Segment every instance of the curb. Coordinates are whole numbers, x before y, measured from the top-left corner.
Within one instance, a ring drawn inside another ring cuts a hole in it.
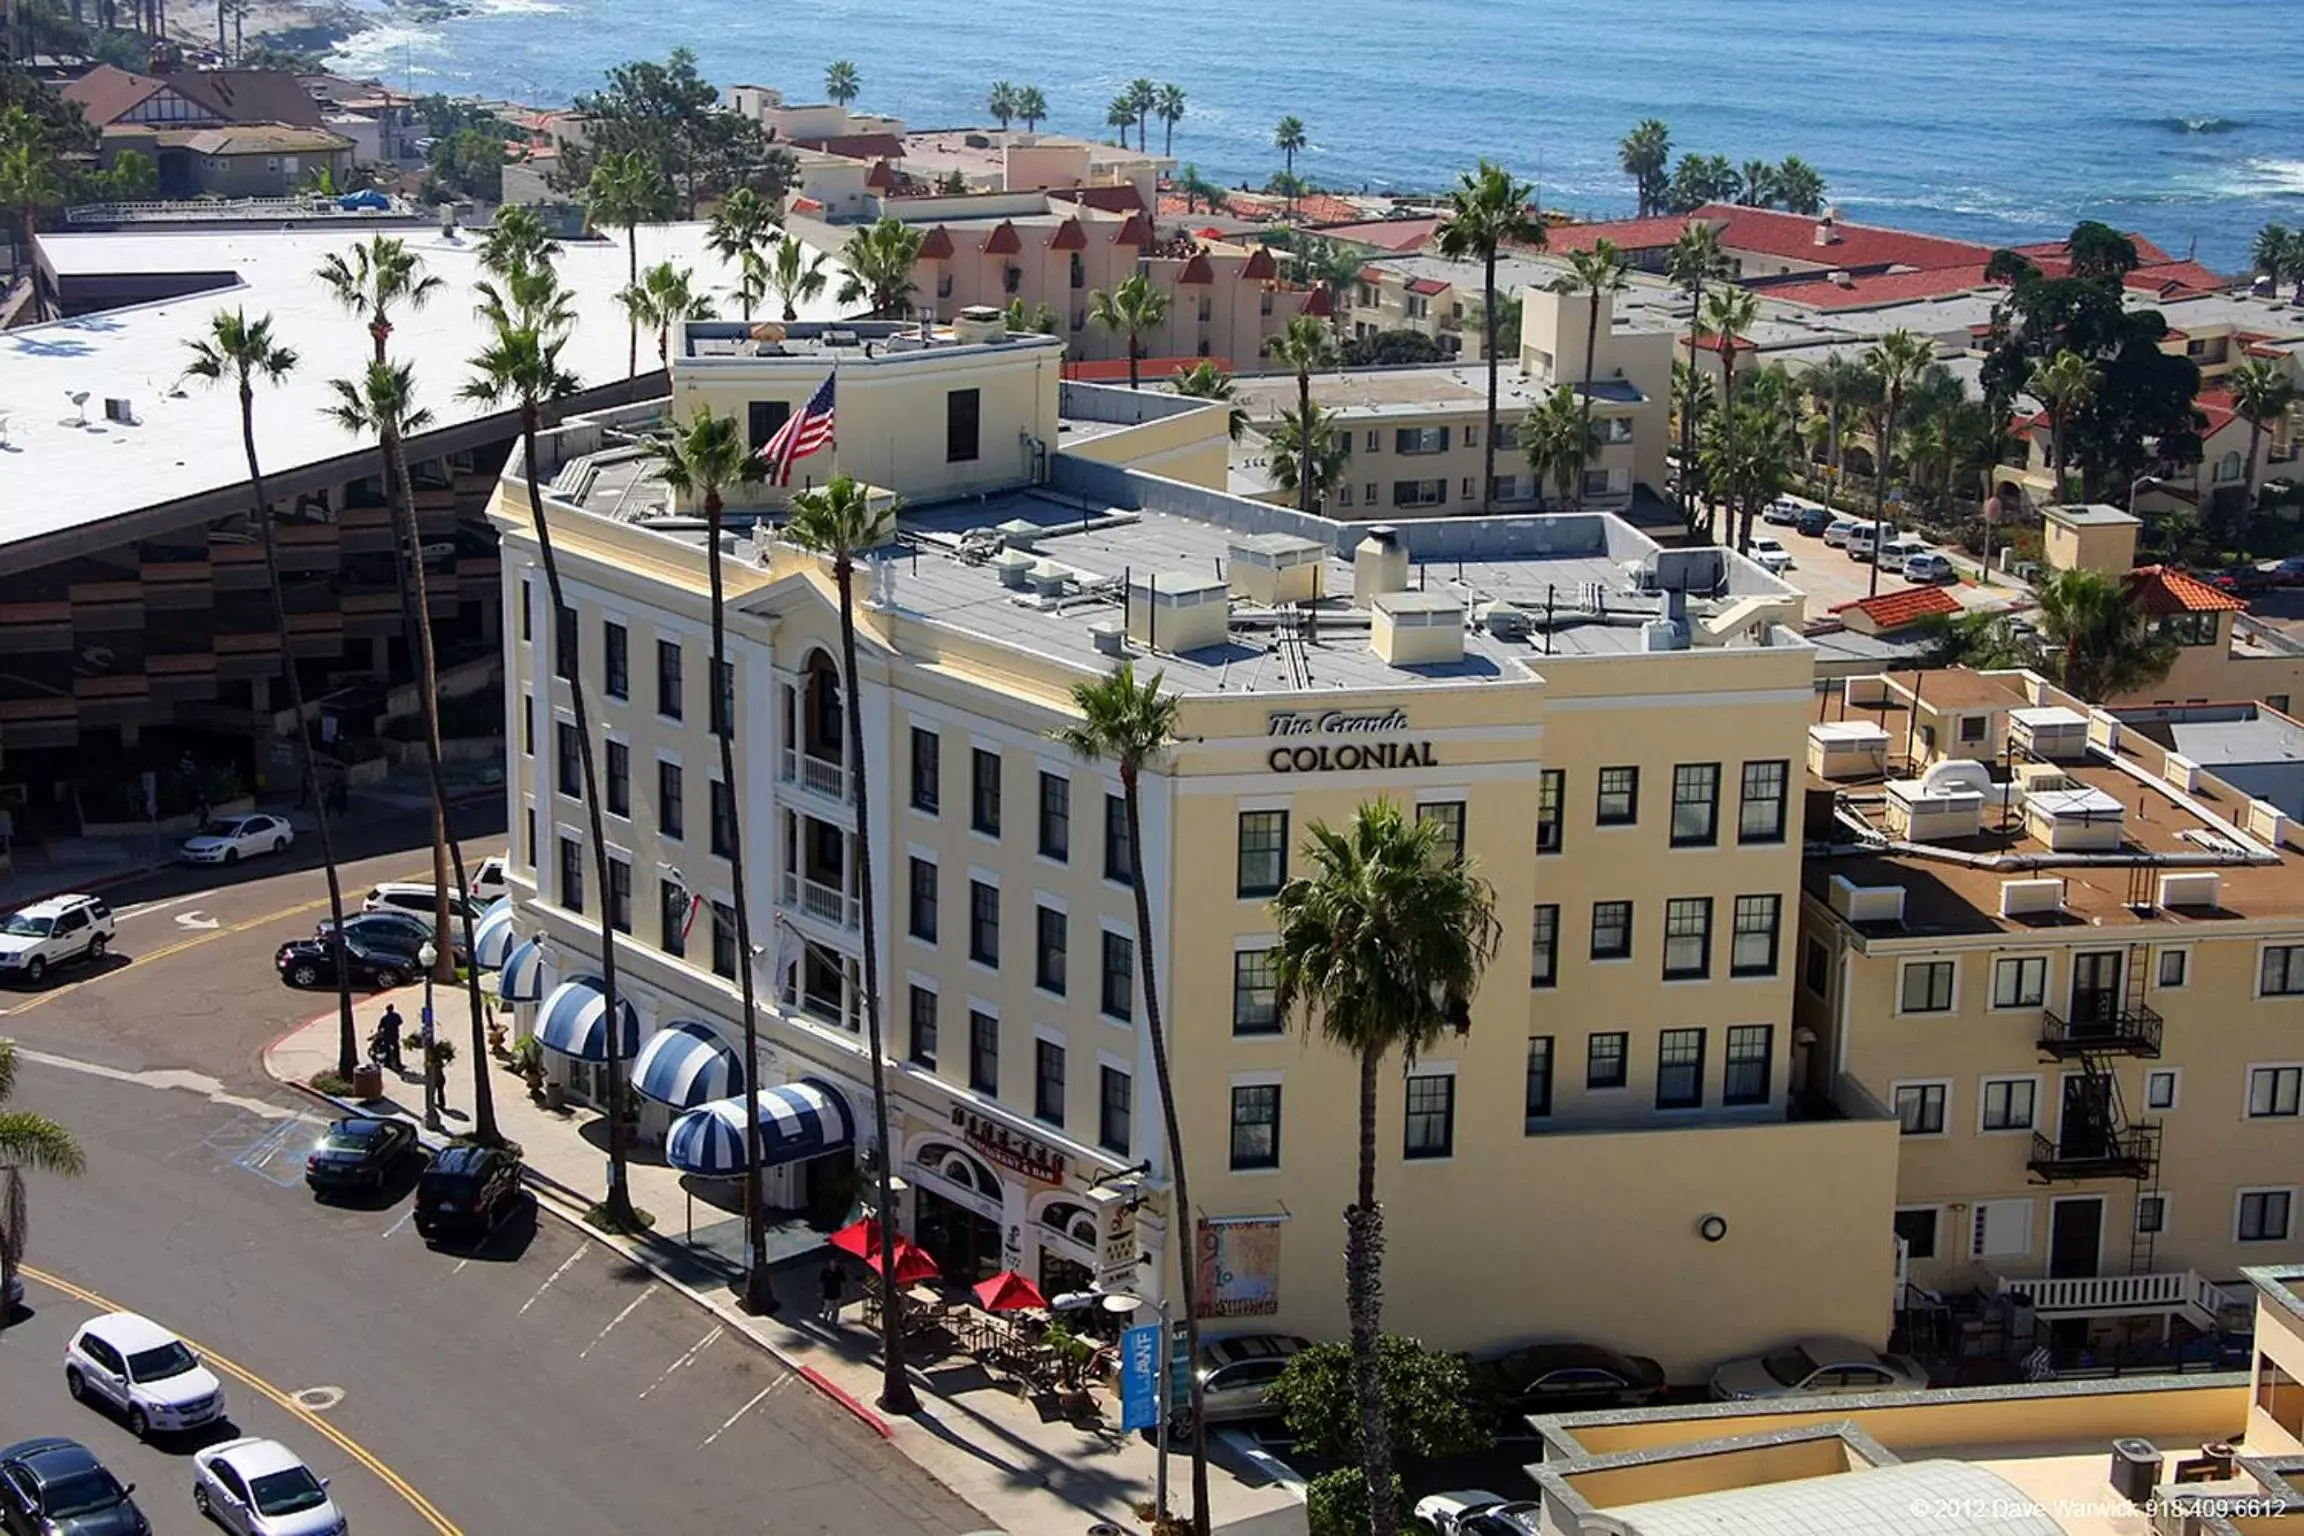
[[[116,871],[90,879],[56,887],[32,896],[19,899],[14,905],[31,906],[65,895],[89,892],[107,888],[149,875],[169,866],[162,863],[154,863]]]

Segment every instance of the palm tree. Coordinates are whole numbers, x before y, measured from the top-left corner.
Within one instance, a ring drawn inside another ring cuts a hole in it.
[[[1661,202],[1666,170],[1670,155],[1670,132],[1667,124],[1660,119],[1646,118],[1636,124],[1619,144],[1619,163],[1624,172],[1634,180],[1636,192],[1636,216],[1644,219],[1657,211]]]
[[[44,294],[31,256],[40,213],[64,200],[64,186],[56,170],[56,159],[37,120],[21,107],[11,107],[0,121],[0,205],[15,214],[23,244],[19,268],[32,273],[33,317],[36,323],[48,319]]]
[[[2244,475],[2243,510],[2253,509],[2255,503],[2258,451],[2266,426],[2283,418],[2296,400],[2296,389],[2279,366],[2262,359],[2250,359],[2233,369],[2224,382],[2233,395],[2235,411],[2249,422],[2250,432]]]
[[[777,245],[766,274],[767,287],[780,298],[783,319],[790,323],[798,318],[798,305],[818,298],[829,284],[829,275],[825,272],[826,256],[795,239],[787,238]]]
[[[1247,421],[1246,410],[1236,401],[1236,382],[1234,376],[1209,360],[1203,359],[1188,368],[1179,368],[1172,386],[1178,395],[1223,404],[1228,408],[1228,432],[1233,441],[1239,441]]]
[[[2038,586],[2036,625],[2044,647],[2040,662],[2067,692],[2094,704],[2149,686],[2167,675],[2180,647],[2160,630],[2141,599],[2140,590],[2121,577],[2086,568],[2055,572]]]
[[[646,153],[634,151],[621,154],[603,154],[594,168],[583,195],[588,220],[597,225],[609,225],[623,229],[627,252],[627,290],[638,288],[640,282],[636,235],[638,225],[667,217],[671,190]],[[628,376],[637,377],[639,316],[632,312],[628,329]]]
[[[1141,338],[1145,332],[1155,331],[1166,322],[1169,310],[1169,297],[1154,287],[1146,275],[1139,273],[1127,278],[1111,290],[1093,289],[1090,294],[1089,321],[1102,329],[1126,335],[1130,390],[1140,389],[1139,365],[1143,354]]]
[[[707,297],[695,289],[691,272],[668,261],[647,268],[639,283],[620,292],[617,297],[635,326],[655,333],[661,366],[669,369],[669,333],[672,326],[691,320],[710,319],[715,308]]]
[[[1904,398],[1934,359],[1933,343],[1901,326],[1876,342],[1865,354],[1866,366],[1880,378],[1884,390],[1883,427],[1877,443],[1875,525],[1883,540],[1886,535],[1885,496]],[[1870,563],[1869,594],[1877,595],[1880,562],[1876,557]]]
[[[1826,461],[1832,472],[1833,490],[1839,490],[1843,461],[1842,425],[1845,409],[1863,396],[1874,379],[1858,359],[1844,352],[1833,352],[1806,373],[1801,380],[1826,420]]]
[[[1011,82],[1001,80],[995,82],[991,89],[987,107],[989,114],[997,120],[1003,131],[1008,129],[1012,121],[1018,114],[1018,90]]]
[[[1560,505],[1568,505],[1599,445],[1593,439],[1589,421],[1571,388],[1563,383],[1529,407],[1521,424],[1520,441],[1524,454],[1537,476],[1539,491],[1547,479],[1558,486]]]
[[[1138,150],[1148,154],[1148,122],[1159,102],[1159,87],[1149,77],[1138,77],[1130,82],[1124,98],[1135,112],[1138,132]]]
[[[1298,386],[1298,407],[1296,418],[1300,428],[1294,437],[1299,461],[1294,482],[1300,510],[1310,515],[1316,498],[1317,478],[1315,471],[1316,426],[1319,420],[1313,409],[1310,381],[1312,371],[1334,366],[1336,356],[1332,339],[1317,317],[1298,315],[1271,341],[1271,361],[1294,372]]]
[[[713,678],[728,676],[723,568],[723,492],[731,485],[758,483],[766,477],[766,467],[755,453],[747,450],[739,422],[700,405],[686,427],[676,426],[669,437],[649,439],[643,449],[667,487],[684,500],[702,505],[706,520]],[[731,792],[726,812],[737,954],[746,958],[738,967],[746,1070],[740,1093],[758,1090],[751,1078],[758,1055],[754,954],[739,807],[743,796]],[[766,1244],[766,1228],[759,1179],[763,1153],[757,1115],[746,1115],[746,1168],[743,1183],[747,1262],[743,1294],[748,1311],[773,1311],[774,1301]],[[734,721],[723,720],[718,737],[721,783],[740,785],[734,761]]]
[[[1346,298],[1367,266],[1365,256],[1359,249],[1343,242],[1306,234],[1296,244],[1291,260],[1297,279],[1308,285],[1326,289],[1331,298],[1331,325],[1340,335],[1350,307]]]
[[[1587,298],[1587,329],[1582,394],[1587,439],[1591,436],[1590,424],[1596,368],[1597,322],[1601,297],[1610,298],[1629,289],[1629,260],[1608,238],[1600,237],[1590,249],[1569,252],[1570,270],[1553,283],[1554,291],[1569,295],[1582,294]],[[1573,504],[1582,505],[1581,481]]]
[[[1737,525],[1738,552],[1749,553],[1757,508],[1784,492],[1801,455],[1798,420],[1789,386],[1769,388],[1764,374],[1729,408],[1716,413],[1706,425],[1700,455],[1708,486],[1740,513]]]
[[[1225,206],[1223,189],[1205,178],[1194,164],[1187,163],[1175,179],[1175,188],[1185,196],[1187,203],[1187,214],[1194,212],[1203,203],[1211,213],[1223,211]]]
[[[1354,1382],[1372,1536],[1398,1536],[1401,1518],[1393,1490],[1391,1444],[1376,1354],[1381,1327],[1382,1213],[1376,1190],[1378,1091],[1384,1060],[1397,1051],[1411,1064],[1450,1032],[1468,1029],[1470,1004],[1500,933],[1490,887],[1444,842],[1437,823],[1412,820],[1390,799],[1364,803],[1341,831],[1316,820],[1306,834],[1309,873],[1288,880],[1273,902],[1278,938],[1272,957],[1277,1008],[1283,1018],[1299,1012],[1304,1030],[1358,1059],[1358,1193],[1346,1216],[1346,1283]]]
[[[1752,159],[1745,162],[1739,174],[1742,190],[1740,201],[1748,206],[1768,207],[1774,198],[1775,167],[1763,160]]]
[[[1297,116],[1290,114],[1282,116],[1275,128],[1274,145],[1284,154],[1284,172],[1290,183],[1290,211],[1293,216],[1295,206],[1293,156],[1307,147],[1308,140],[1304,124]]]
[[[824,88],[827,99],[844,108],[860,94],[860,75],[854,63],[845,59],[832,62],[826,69]]]
[[[1028,131],[1036,131],[1037,123],[1049,115],[1045,96],[1038,86],[1025,86],[1019,90],[1014,105],[1015,115],[1025,121]]]
[[[330,939],[338,985],[338,1072],[349,1079],[358,1064],[358,1046],[352,1010],[349,970],[343,951],[344,900],[325,795],[321,792],[300,674],[295,663],[279,567],[274,512],[265,490],[254,434],[255,383],[278,384],[297,366],[296,353],[274,341],[269,314],[250,320],[241,309],[214,313],[208,335],[185,343],[192,356],[184,374],[212,385],[230,384],[238,392],[243,450],[249,473],[252,512],[259,529],[281,660],[296,730],[301,772],[305,783],[313,788],[316,826],[322,853],[332,923]]]
[[[1118,143],[1121,148],[1128,147],[1128,130],[1136,124],[1136,114],[1130,98],[1124,93],[1115,97],[1108,106],[1107,125],[1118,128]]]
[[[500,288],[484,285],[481,313],[493,337],[469,362],[475,374],[458,392],[461,398],[491,407],[517,401],[521,431],[521,466],[527,505],[550,600],[554,642],[574,628],[576,613],[567,601],[547,506],[537,475],[537,437],[546,404],[574,393],[578,382],[560,361],[574,320],[573,299],[546,260],[539,259],[511,270]],[[628,1181],[628,1129],[623,1115],[613,1111],[627,1092],[620,1052],[622,1011],[609,884],[604,816],[587,702],[579,668],[568,686],[599,904],[600,963],[606,1046],[609,1174],[603,1213],[608,1226],[628,1232],[637,1226]]]
[[[2257,273],[2262,275],[2276,294],[2283,280],[2295,283],[2294,301],[2304,305],[2304,232],[2290,230],[2275,221],[2264,226],[2257,235],[2252,248],[2251,267]]]
[[[1733,458],[1736,344],[1757,318],[1757,300],[1749,290],[1730,287],[1714,290],[1705,297],[1703,311],[1705,324],[1720,352],[1722,369],[1721,416],[1725,431],[1728,457]],[[1707,529],[1713,528],[1713,518],[1708,514]],[[1714,509],[1719,505],[1717,495],[1711,498]]]
[[[749,324],[755,308],[763,302],[771,290],[772,272],[768,259],[760,250],[746,250],[739,259],[739,274],[734,293],[739,305],[742,319]]]
[[[1720,245],[1717,230],[1710,224],[1693,222],[1674,242],[1667,260],[1667,274],[1691,299],[1691,319],[1687,344],[1687,366],[1692,381],[1700,376],[1696,360],[1707,281],[1727,276],[1728,261]],[[1693,479],[1695,413],[1684,409],[1681,413],[1679,440],[1680,491],[1684,524],[1693,532],[1696,526]]]
[[[1073,686],[1073,700],[1082,717],[1078,724],[1058,728],[1050,734],[1085,762],[1114,761],[1120,778],[1129,849],[1128,872],[1134,905],[1136,969],[1144,1000],[1147,1038],[1151,1049],[1173,1190],[1170,1240],[1178,1253],[1188,1360],[1200,1359],[1199,1269],[1193,1258],[1186,1148],[1179,1123],[1159,996],[1157,952],[1151,918],[1142,843],[1141,774],[1162,759],[1176,739],[1179,706],[1175,694],[1163,694],[1161,672],[1138,684],[1131,662],[1124,662],[1109,676]],[[1203,1382],[1198,1371],[1187,1372],[1191,1426],[1193,1522],[1195,1531],[1206,1536],[1209,1510]]]
[[[1823,210],[1827,184],[1819,172],[1797,155],[1789,155],[1774,168],[1769,178],[1773,196],[1788,212],[1810,216],[1819,215]]]
[[[857,848],[869,849],[871,836],[864,751],[862,690],[856,648],[854,578],[856,557],[882,545],[894,531],[897,507],[891,502],[875,508],[865,487],[848,475],[836,475],[823,488],[794,494],[784,537],[830,560],[839,598],[843,671],[841,692],[846,716],[847,752],[855,807]],[[876,1135],[881,1152],[876,1160],[877,1210],[881,1243],[883,1383],[879,1406],[889,1413],[911,1414],[919,1407],[905,1370],[901,1288],[896,1285],[895,1238],[890,1168],[894,1158],[887,1110],[886,1057],[882,1037],[872,858],[861,853],[853,860],[862,910],[863,1008],[871,1060]]]
[[[1484,515],[1492,510],[1497,431],[1498,359],[1496,265],[1499,246],[1507,243],[1543,245],[1545,237],[1544,225],[1529,212],[1530,187],[1515,180],[1505,168],[1482,159],[1474,172],[1462,173],[1448,200],[1449,218],[1440,227],[1437,242],[1442,255],[1459,260],[1480,259],[1483,271],[1483,333],[1486,358],[1486,392],[1480,508]]]
[[[2065,505],[2071,499],[2067,473],[2068,429],[2074,412],[2093,395],[2098,373],[2087,357],[2063,347],[2049,357],[2036,361],[2025,386],[2029,392],[2042,401],[2050,420],[2052,465],[2058,502]]]
[[[731,192],[715,212],[707,232],[706,245],[724,261],[737,268],[741,278],[748,278],[758,265],[761,253],[781,232],[781,210],[750,187],[740,187]],[[750,322],[752,306],[762,294],[759,288],[747,295],[741,283],[738,291],[744,320]]]
[[[1181,86],[1170,83],[1161,85],[1153,111],[1164,123],[1164,157],[1172,158],[1175,126],[1187,113],[1187,95]]]
[[[872,317],[901,318],[909,312],[915,285],[913,277],[923,239],[922,231],[886,214],[874,224],[851,234],[840,255],[846,268],[837,301],[845,305],[868,299]]]
[[[1324,409],[1315,402],[1304,408],[1282,410],[1280,420],[1267,436],[1272,450],[1271,474],[1276,487],[1284,491],[1295,491],[1316,510],[1329,492],[1344,480],[1350,465],[1348,430],[1340,427],[1333,412]]]
[[[497,278],[505,277],[517,268],[555,260],[561,252],[561,247],[535,210],[527,205],[510,204],[499,208],[489,229],[482,238],[479,250],[479,262],[484,271]]]
[[[28,1232],[28,1205],[21,1173],[26,1168],[76,1178],[84,1169],[84,1152],[73,1135],[59,1123],[34,1111],[0,1109],[0,1298],[11,1294],[26,1252]],[[15,1042],[0,1038],[0,1106],[12,1096],[16,1079]]]

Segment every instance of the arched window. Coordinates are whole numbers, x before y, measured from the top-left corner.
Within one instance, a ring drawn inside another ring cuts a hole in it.
[[[1044,1206],[1038,1219],[1041,1225],[1090,1250],[1097,1248],[1100,1238],[1096,1217],[1085,1208],[1073,1202],[1056,1201]]]
[[[816,649],[809,654],[802,668],[803,704],[801,726],[805,750],[810,755],[829,762],[840,762],[844,759],[845,721],[837,666],[827,651]]]
[[[2219,483],[2236,481],[2242,478],[2243,470],[2243,457],[2238,451],[2229,451],[2218,460],[2216,471],[2216,478]]]
[[[933,1171],[951,1183],[997,1200],[1002,1194],[999,1177],[976,1159],[950,1144],[934,1142],[921,1146],[916,1159],[920,1165]]]

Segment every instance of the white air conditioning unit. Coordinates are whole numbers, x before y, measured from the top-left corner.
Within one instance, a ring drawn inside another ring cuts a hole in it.
[[[2059,878],[2005,880],[2001,884],[2000,915],[2006,917],[2061,912],[2064,907],[2064,882]]]
[[[2185,907],[2216,908],[2220,902],[2221,875],[2212,871],[2163,874],[2158,881],[2158,904],[2163,907]]]
[[[1903,920],[1905,889],[1901,886],[1859,886],[1842,874],[1831,878],[1828,897],[1831,908],[1853,923],[1878,923],[1901,924]]]

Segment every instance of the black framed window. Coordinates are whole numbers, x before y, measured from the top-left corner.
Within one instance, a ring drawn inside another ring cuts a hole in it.
[[[667,840],[678,841],[684,837],[684,775],[680,764],[658,760],[658,818],[660,835]]]
[[[738,973],[737,937],[734,907],[728,903],[715,901],[710,904],[712,919],[712,968],[715,974],[727,979],[735,979]]]
[[[584,911],[583,846],[576,837],[563,835],[558,839],[559,885],[560,904],[569,912],[580,914]]]
[[[1726,1037],[1722,1103],[1729,1106],[1766,1104],[1769,1100],[1772,1086],[1772,1025],[1729,1026]]]
[[[1711,846],[1717,843],[1717,832],[1720,764],[1678,764],[1673,771],[1673,794],[1670,841],[1674,847]]]
[[[1947,1088],[1944,1083],[1898,1084],[1893,1090],[1893,1107],[1898,1117],[1901,1135],[1942,1135],[1946,1130]]]
[[[1538,1130],[1552,1115],[1554,1068],[1554,1037],[1547,1035],[1530,1037],[1528,1045],[1524,1107],[1524,1130],[1531,1132]]]
[[[1126,814],[1126,805],[1123,796],[1106,794],[1105,801],[1104,844],[1104,879],[1124,884],[1132,884],[1135,862]]]
[[[1903,1240],[1908,1259],[1927,1259],[1936,1257],[1939,1213],[1936,1207],[1900,1208],[1893,1215],[1893,1235]]]
[[[1466,832],[1466,807],[1463,801],[1421,803],[1417,809],[1418,823],[1437,827],[1437,837],[1447,850],[1451,860],[1460,862],[1464,856]]]
[[[1231,1092],[1229,1167],[1234,1171],[1269,1169],[1280,1167],[1281,1135],[1281,1087],[1277,1084],[1233,1086]]]
[[[1559,929],[1559,908],[1557,904],[1542,904],[1534,907],[1532,936],[1531,985],[1539,988],[1556,986],[1558,971]]]
[[[1563,844],[1562,823],[1562,807],[1565,791],[1565,770],[1548,769],[1541,771],[1536,829],[1536,851],[1540,854],[1555,854],[1560,852]]]
[[[2259,993],[2267,996],[2304,994],[2304,945],[2268,945],[2261,952]]]
[[[1709,946],[1713,901],[1710,897],[1671,898],[1666,904],[1664,953],[1662,973],[1666,980],[1709,976]]]
[[[1596,814],[1596,822],[1601,825],[1629,825],[1637,822],[1639,771],[1638,766],[1612,766],[1599,769]]]
[[[1100,1069],[1099,1120],[1099,1146],[1120,1155],[1129,1154],[1132,1144],[1132,1077],[1125,1071],[1105,1063]]]
[[[578,614],[571,608],[556,609],[554,668],[556,675],[561,679],[573,682],[577,679],[580,656],[580,623]]]
[[[2292,1197],[2288,1190],[2245,1191],[2240,1197],[2236,1229],[2236,1239],[2245,1242],[2284,1241],[2289,1237]]]
[[[947,463],[973,462],[979,458],[981,394],[977,388],[953,389],[947,393]]]
[[[1041,856],[1061,862],[1068,860],[1071,786],[1069,779],[1061,775],[1044,772],[1039,774],[1038,850]]]
[[[1066,912],[1040,905],[1036,910],[1035,984],[1043,991],[1062,996],[1066,990],[1068,937],[1068,921]]]
[[[1289,813],[1283,810],[1242,811],[1238,819],[1237,868],[1237,894],[1244,898],[1269,896],[1277,893],[1285,879]]]
[[[2304,1068],[2293,1066],[2253,1067],[2249,1073],[2246,1114],[2250,1118],[2295,1118],[2304,1107]]]
[[[996,968],[999,963],[999,891],[997,886],[978,881],[970,881],[970,957],[976,962]]]
[[[716,737],[732,734],[735,709],[734,664],[713,661],[708,664],[712,685],[709,691],[708,714],[708,730]]]
[[[1035,1042],[1035,1118],[1060,1128],[1065,1121],[1066,1077],[1066,1053],[1063,1045],[1041,1038]]]
[[[977,1092],[997,1095],[999,1083],[999,1021],[994,1015],[971,1009],[970,1016],[970,1087]]]
[[[659,638],[656,643],[657,673],[656,711],[659,715],[672,720],[681,720],[684,715],[683,649],[678,641]]]
[[[914,809],[928,815],[937,815],[940,802],[940,735],[935,731],[915,726],[910,730],[910,802]]]
[[[1235,951],[1233,995],[1233,1032],[1236,1036],[1277,1034],[1282,1028],[1277,1005],[1274,953],[1268,948]]]
[[[1622,1089],[1628,1084],[1628,1031],[1591,1033],[1587,1039],[1587,1090]]]
[[[686,928],[690,906],[690,896],[684,887],[672,879],[661,879],[659,883],[659,947],[668,955],[679,957],[685,954]]]
[[[938,940],[938,867],[934,862],[914,857],[909,860],[909,898],[908,931],[912,938],[931,944]]]
[[[1135,986],[1134,967],[1134,942],[1129,936],[1106,930],[1101,933],[1100,1011],[1109,1018],[1124,1021],[1132,1019]]]
[[[629,698],[629,638],[626,626],[614,621],[603,621],[604,690],[608,698],[624,701]]]
[[[523,693],[520,700],[521,738],[521,748],[524,755],[533,756],[535,752],[534,699],[531,694]]]
[[[1748,761],[1742,765],[1738,841],[1747,844],[1780,843],[1786,838],[1789,765],[1785,760]]]
[[[1633,902],[1626,900],[1597,901],[1593,904],[1590,958],[1596,960],[1626,959],[1630,957],[1632,942]]]
[[[607,863],[607,884],[606,897],[612,929],[629,935],[633,930],[632,899],[633,895],[631,866],[628,861],[610,857]]]
[[[732,856],[735,840],[735,816],[733,795],[725,781],[716,778],[710,781],[710,850],[713,855],[724,858]]]
[[[1699,1107],[1703,1104],[1703,1079],[1706,1031],[1700,1027],[1662,1030],[1659,1035],[1656,1104],[1657,1109],[1679,1109]]]
[[[606,778],[605,795],[608,813],[629,818],[631,805],[630,766],[630,752],[628,744],[610,739],[606,744]]]
[[[790,417],[792,407],[791,402],[784,400],[753,400],[747,402],[747,433],[750,446],[755,450],[763,448]]]
[[[1001,759],[999,753],[978,748],[972,751],[971,827],[977,832],[997,837],[1001,829]]]
[[[531,805],[523,808],[524,862],[531,869],[536,869],[539,857],[536,809]]]
[[[913,1064],[932,1070],[937,1066],[938,1034],[938,993],[914,984],[909,990],[909,1035],[908,1058]]]
[[[1738,895],[1734,900],[1730,975],[1739,977],[1771,976],[1777,973],[1781,903],[1779,894]]]
[[[556,790],[562,795],[575,800],[582,800],[581,739],[574,725],[568,722],[556,722]]]
[[[1903,968],[1900,983],[1900,1011],[1906,1013],[1945,1012],[1951,1009],[1954,989],[1955,963],[1951,961],[1909,962]]]
[[[1425,1073],[1407,1078],[1403,1157],[1411,1161],[1452,1156],[1456,1077],[1452,1074]]]
[[[533,620],[535,603],[533,578],[523,577],[521,582],[520,601],[520,639],[525,642],[533,640]]]

